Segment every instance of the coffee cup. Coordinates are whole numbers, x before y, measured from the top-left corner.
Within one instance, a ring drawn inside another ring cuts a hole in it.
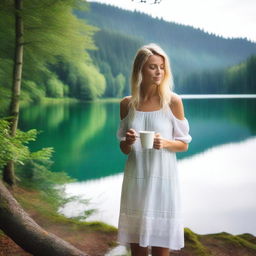
[[[141,142],[141,145],[143,149],[152,149],[153,147],[154,140],[155,134],[155,132],[153,131],[139,131],[140,138]]]

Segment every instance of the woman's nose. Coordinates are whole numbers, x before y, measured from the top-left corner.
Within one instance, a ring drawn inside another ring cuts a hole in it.
[[[160,67],[157,67],[156,72],[158,75],[160,72]]]

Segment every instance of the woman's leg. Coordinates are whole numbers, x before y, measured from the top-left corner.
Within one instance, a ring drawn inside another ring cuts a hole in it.
[[[131,255],[134,256],[148,256],[148,247],[142,247],[138,245],[140,244],[132,243],[130,244],[131,250]]]
[[[170,255],[169,248],[156,247],[152,247],[152,256],[168,256]]]

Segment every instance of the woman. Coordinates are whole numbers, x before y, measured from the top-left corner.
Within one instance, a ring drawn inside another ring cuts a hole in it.
[[[151,247],[152,256],[162,256],[169,255],[169,249],[178,250],[184,247],[184,231],[181,212],[180,194],[176,158],[176,152],[186,151],[191,140],[188,122],[185,118],[182,101],[178,95],[171,92],[172,78],[168,57],[160,47],[154,44],[150,44],[139,49],[134,60],[131,81],[131,87],[132,95],[124,98],[120,104],[120,112],[121,120],[118,132],[121,151],[128,155],[124,174],[119,221],[118,241],[122,244],[130,244],[132,256],[141,256],[148,255],[148,247]],[[142,149],[137,133],[142,130],[155,131],[155,135],[153,149]]]

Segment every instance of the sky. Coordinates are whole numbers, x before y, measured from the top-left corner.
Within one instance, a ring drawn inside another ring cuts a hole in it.
[[[154,17],[161,17],[167,21],[172,21],[181,24],[193,26],[193,27],[203,29],[204,31],[228,38],[246,38],[251,41],[256,42],[256,0],[161,0],[161,4],[140,3],[140,0],[93,0],[93,2],[99,2],[113,5],[129,10],[135,10],[147,13]],[[154,0],[147,0],[148,2],[152,2]],[[92,0],[88,0],[90,3]]]

